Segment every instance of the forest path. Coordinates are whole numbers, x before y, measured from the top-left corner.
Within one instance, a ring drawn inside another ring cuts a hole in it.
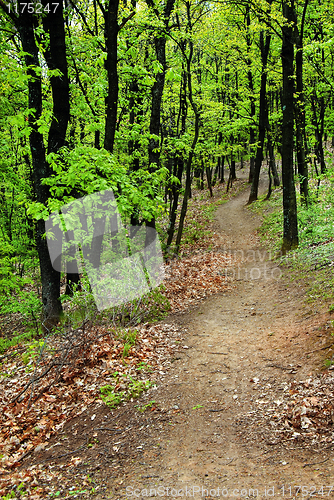
[[[322,498],[329,492],[310,495],[315,490],[333,483],[334,471],[333,457],[322,464],[311,467],[305,464],[322,462],[323,454],[318,456],[307,450],[303,452],[295,447],[292,439],[283,448],[261,436],[261,429],[252,426],[244,414],[253,410],[255,417],[269,390],[273,406],[282,393],[282,384],[295,379],[302,380],[309,374],[312,362],[301,360],[307,348],[307,320],[302,302],[303,290],[296,285],[286,286],[275,263],[267,260],[268,256],[260,246],[255,231],[261,220],[245,208],[249,193],[248,189],[218,209],[216,216],[217,225],[226,237],[226,246],[234,256],[241,258],[232,290],[206,299],[195,311],[179,316],[178,322],[188,329],[188,335],[182,340],[178,354],[169,371],[161,377],[154,399],[165,413],[165,418],[147,417],[144,422],[150,436],[148,445],[142,431],[137,436],[146,452],[107,482],[107,498],[183,497],[200,498],[256,498],[281,497],[295,498],[294,490],[295,484],[307,487],[297,497]],[[266,190],[267,181],[261,183],[260,190]]]

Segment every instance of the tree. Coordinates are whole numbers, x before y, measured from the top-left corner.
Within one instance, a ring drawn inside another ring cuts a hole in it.
[[[298,247],[298,232],[297,209],[296,196],[294,178],[293,158],[294,136],[294,44],[293,33],[296,22],[296,15],[295,11],[294,0],[288,1],[284,0],[282,9],[285,21],[282,27],[282,53],[281,51],[283,80],[282,99],[283,118],[282,127],[282,172],[283,194],[283,240],[281,250],[283,254]]]
[[[256,200],[258,196],[258,188],[261,165],[262,165],[265,134],[268,127],[267,97],[266,93],[267,79],[267,65],[270,45],[271,35],[267,33],[264,42],[264,33],[261,29],[260,36],[260,48],[262,65],[260,94],[259,117],[259,129],[255,163],[252,182],[248,204]]]
[[[18,1],[18,14],[10,11],[6,8],[6,12],[19,33],[23,51],[28,79],[28,118],[30,130],[29,138],[32,161],[32,177],[35,199],[40,206],[45,206],[49,197],[49,188],[43,183],[43,179],[48,178],[52,171],[46,158],[43,134],[40,129],[43,108],[41,66],[40,67],[38,43],[44,41],[39,38],[36,28],[38,24],[34,12],[30,13],[23,7],[27,4]],[[50,81],[52,91],[53,107],[53,116],[48,133],[48,154],[57,152],[64,145],[69,115],[69,92],[63,10],[63,6],[61,2],[55,12],[48,11],[43,19],[43,26],[50,39],[45,46],[45,58],[51,74]],[[41,272],[44,327],[48,329],[58,322],[61,313],[60,292],[60,274],[53,269],[44,235],[45,231],[44,219],[40,218],[36,224],[35,238]],[[46,7],[47,3],[45,0],[42,5]],[[2,3],[1,7],[5,10]]]

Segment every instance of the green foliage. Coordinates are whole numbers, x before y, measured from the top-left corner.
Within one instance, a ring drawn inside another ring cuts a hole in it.
[[[334,169],[329,169],[326,175],[321,175],[321,183],[319,187],[311,183],[310,202],[307,206],[298,203],[299,240],[299,248],[294,252],[284,257],[279,257],[280,239],[282,234],[283,220],[280,208],[282,194],[281,190],[274,191],[273,196],[267,201],[263,198],[251,205],[251,210],[264,214],[264,220],[260,230],[261,237],[271,249],[280,259],[281,265],[285,267],[290,280],[303,278],[308,285],[308,300],[334,300],[334,276],[332,270],[334,259]]]
[[[0,301],[0,310],[1,314],[9,314],[18,313],[21,315],[23,324],[24,324],[31,328],[34,327],[37,334],[39,333],[40,317],[42,308],[40,299],[37,296],[35,292],[23,290],[19,291],[12,295],[10,302],[3,297]],[[24,281],[27,283],[27,280]]]
[[[151,401],[145,405],[141,406],[143,407],[137,406],[136,406],[138,409],[138,411],[142,412],[142,413],[146,411],[147,409],[152,407],[156,402],[157,401],[153,400]]]
[[[84,322],[88,320],[96,320],[98,315],[96,306],[93,295],[90,290],[90,286],[85,274],[81,279],[81,288],[77,290],[75,285],[72,296],[64,295],[60,298],[63,304],[64,310],[62,321],[63,324],[67,325],[71,325],[72,328],[77,328]]]
[[[27,365],[31,363],[34,363],[35,359],[38,357],[45,346],[45,341],[43,340],[34,340],[28,345],[27,349],[22,356],[22,360],[25,365]]]
[[[125,395],[125,391],[119,392],[114,392],[114,387],[109,385],[107,385],[100,388],[100,391],[102,395],[101,398],[104,402],[105,404],[111,408],[115,408],[123,399]]]
[[[144,381],[140,380],[135,380],[130,376],[129,375],[130,382],[128,388],[128,397],[131,398],[136,398],[140,396],[143,391],[150,389],[148,388],[152,387],[152,383],[148,380]]]
[[[122,329],[117,331],[116,336],[121,339],[124,343],[123,352],[122,357],[123,359],[129,355],[129,352],[132,346],[135,345],[136,339],[138,332],[137,330],[132,330],[130,329],[126,330],[122,330]]]
[[[123,375],[122,382],[127,384],[127,388],[126,391],[121,391],[119,392],[115,390],[115,386],[109,385],[104,386],[100,388],[101,397],[105,404],[111,408],[113,408],[120,404],[124,399],[138,398],[144,391],[149,389],[153,385],[151,381],[147,380],[146,381],[133,379],[130,375]],[[116,385],[119,381],[119,375],[117,371],[113,375],[115,380]]]
[[[27,341],[31,339],[35,336],[35,333],[30,331],[19,335],[15,335],[10,339],[4,338],[0,338],[0,352],[1,354],[11,347],[12,347]]]
[[[170,304],[167,298],[161,293],[164,289],[164,285],[161,284],[160,286],[150,291],[150,293],[143,297],[142,302],[144,311],[143,320],[151,322],[163,320],[162,319],[167,316],[171,308]]]
[[[136,368],[139,371],[152,372],[151,366],[146,362],[139,362],[139,363]]]
[[[282,4],[255,2],[248,11],[248,3],[177,2],[169,20],[165,19],[166,2],[155,2],[154,8],[122,4],[119,19],[121,28],[117,35],[119,93],[115,142],[112,155],[101,147],[105,135],[105,106],[109,88],[106,69],[107,59],[103,2],[78,2],[75,9],[67,7],[66,54],[70,87],[70,120],[64,148],[47,156],[47,164],[39,165],[45,172],[44,186],[50,189],[49,203],[43,204],[30,142],[35,116],[40,115],[35,125],[47,150],[53,111],[52,81],[60,76],[60,69],[45,64],[50,37],[41,22],[32,26],[42,65],[33,69],[42,80],[42,111],[28,108],[28,85],[31,80],[26,67],[19,33],[9,15],[2,15],[0,37],[1,71],[0,78],[0,291],[2,314],[18,312],[38,330],[39,309],[26,277],[35,277],[36,258],[34,221],[46,219],[50,213],[76,198],[110,188],[114,191],[123,222],[128,225],[132,219],[139,223],[165,216],[171,209],[170,188],[180,182],[175,177],[180,158],[186,163],[192,148],[196,107],[200,114],[199,139],[195,148],[191,177],[203,164],[215,169],[218,157],[224,156],[226,162],[246,160],[254,154],[257,143],[249,144],[250,131],[257,133],[261,68],[260,32],[265,31],[272,36],[267,71],[268,111],[273,144],[277,148],[281,143],[282,104],[280,95],[282,86],[281,52]],[[332,92],[333,68],[333,4],[326,0],[318,5],[309,4],[303,15],[303,2],[295,5],[296,25],[299,30],[304,14],[303,42],[306,137],[313,165],[319,163],[318,131],[334,135],[334,118]],[[313,250],[311,243],[324,246],[323,242],[331,238],[332,181],[327,176],[322,178],[318,196],[307,210],[301,207],[299,213],[301,248],[311,255],[303,261],[326,267],[331,248]],[[168,304],[158,292],[153,292],[144,299],[110,312],[120,325],[134,324],[146,316],[147,320],[160,319],[168,310]],[[84,318],[94,317],[97,313],[87,287],[87,292],[75,297],[66,314],[66,320],[78,325]],[[274,211],[262,227],[273,248],[279,250],[282,231],[282,215]],[[183,242],[189,246],[208,235],[205,225],[190,217]],[[166,67],[160,115],[152,114],[153,97],[157,95],[157,82]],[[166,62],[158,60],[155,42],[166,36]],[[151,144],[160,155],[159,162],[148,165],[148,149]],[[161,124],[161,136],[151,133],[154,120]],[[202,211],[206,220],[211,221],[213,212],[209,208]],[[326,196],[328,209],[321,201],[327,183]],[[295,93],[295,103],[301,105],[301,95]],[[14,296],[12,306],[6,303],[7,298]],[[184,178],[179,193],[184,194]],[[161,231],[161,240],[165,239],[166,231]],[[123,355],[130,351],[127,343]],[[107,315],[97,315],[102,321]]]
[[[44,179],[44,184],[48,185],[52,196],[49,200],[48,207],[51,212],[60,209],[63,204],[74,200],[73,192],[78,196],[83,196],[107,189],[112,189],[117,199],[117,206],[120,213],[126,220],[135,211],[141,219],[150,220],[154,217],[158,217],[163,210],[165,205],[159,192],[161,184],[167,180],[168,169],[162,167],[150,173],[144,169],[129,173],[128,168],[117,161],[115,157],[105,150],[80,145],[72,149],[63,148],[60,153],[52,153],[47,157],[54,172],[52,176]],[[28,215],[37,220],[41,218],[47,218],[49,214],[45,207],[36,201],[29,204]]]
[[[3,500],[9,500],[13,498],[16,498],[15,492],[13,491],[9,492],[11,493],[6,494],[6,495],[1,497],[2,499]]]

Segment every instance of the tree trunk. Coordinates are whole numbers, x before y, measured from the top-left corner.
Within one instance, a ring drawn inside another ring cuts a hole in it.
[[[212,185],[211,180],[211,169],[208,167],[206,167],[206,175],[207,179],[208,187],[210,193],[210,197],[213,197]]]
[[[237,179],[236,174],[236,162],[232,153],[231,157],[231,161],[230,172],[231,179],[232,181]]]
[[[179,181],[179,184],[173,184],[172,188],[173,194],[173,202],[170,214],[170,221],[168,231],[167,247],[170,247],[173,239],[175,228],[175,224],[176,220],[178,203],[183,171],[183,159],[178,157],[177,170],[177,177]]]
[[[295,107],[296,129],[296,146],[298,171],[300,186],[301,202],[307,205],[308,203],[308,171],[305,152],[306,146],[304,142],[305,132],[305,98],[303,90],[303,35],[305,18],[308,0],[305,0],[301,23],[300,30],[296,32],[296,54],[295,58],[296,66],[296,96]]]
[[[38,122],[42,114],[42,88],[38,52],[34,32],[34,17],[26,11],[20,12],[17,26],[19,31],[26,64],[28,79],[28,108],[35,111],[29,113],[29,124],[31,131],[29,138],[32,158],[34,191],[37,201],[45,206],[50,195],[49,188],[42,184],[42,179],[50,176],[52,172],[46,161],[43,136],[38,130]],[[69,99],[64,26],[62,4],[60,4],[55,14],[52,14],[52,22],[48,15],[44,22],[50,37],[50,44],[46,56],[49,66],[53,69],[58,68],[62,73],[62,77],[52,77],[51,82],[53,98],[53,117],[49,131],[48,146],[48,152],[56,152],[64,144],[69,114]],[[60,299],[60,273],[52,267],[46,239],[44,238],[45,230],[45,224],[43,220],[39,220],[36,225],[36,243],[40,266],[42,287],[43,317],[44,328],[48,330],[58,323],[62,309]]]
[[[175,230],[175,226],[179,196],[182,185],[182,177],[184,166],[183,151],[176,151],[175,156],[177,160],[177,172],[174,173],[180,181],[178,185],[173,184],[173,202],[171,211],[169,215],[170,221],[168,231],[167,246],[168,250],[172,242]],[[187,86],[187,73],[182,62],[182,69],[180,89],[180,102],[177,123],[177,135],[179,138],[183,136],[186,129],[187,107],[187,100],[186,96]],[[181,122],[181,129],[180,127]]]
[[[107,58],[105,62],[105,69],[107,70],[108,92],[106,99],[106,110],[105,129],[104,148],[111,153],[113,152],[117,119],[118,94],[119,90],[117,63],[117,41],[119,28],[117,18],[118,18],[119,0],[109,0],[107,11],[104,11],[104,24],[105,22],[104,32],[107,55]]]
[[[248,83],[250,94],[250,117],[254,120],[256,112],[255,103],[254,90],[253,77],[251,67],[252,60],[250,56],[251,43],[250,30],[250,23],[251,25],[250,16],[250,7],[247,3],[246,8],[246,22],[247,30],[246,34],[247,54],[247,60],[248,72],[247,70]],[[255,160],[254,153],[252,147],[255,142],[255,132],[252,124],[249,132],[250,136],[249,140],[250,154],[250,164],[249,177],[248,182],[252,183],[254,175],[255,165]]]
[[[157,61],[161,64],[161,69],[155,76],[155,81],[151,91],[152,98],[151,105],[150,128],[149,126],[150,134],[156,136],[151,138],[148,146],[149,158],[149,165],[155,164],[157,167],[159,164],[160,155],[159,138],[160,126],[161,104],[165,81],[166,65],[166,36],[164,32],[154,37],[154,44]],[[174,6],[175,0],[166,0],[163,15],[165,30],[167,30],[170,16]],[[154,6],[152,0],[147,1],[147,3],[150,7]],[[159,18],[159,12],[154,8],[157,17]]]
[[[43,20],[43,24],[45,31],[49,33],[50,39],[50,43],[45,53],[45,57],[49,70],[60,69],[62,76],[51,76],[50,81],[52,90],[53,106],[53,116],[49,132],[48,141],[48,154],[56,152],[65,145],[66,132],[70,117],[69,86],[66,51],[64,23],[62,5],[60,5],[61,8],[57,9],[55,13],[49,13]],[[73,284],[79,284],[79,273],[68,273],[67,278],[66,293],[73,291]],[[95,143],[97,139],[95,135]]]
[[[221,158],[221,174],[220,183],[225,183],[224,174],[225,174],[224,169],[225,171],[225,156],[224,154]]]
[[[269,124],[268,122],[267,137],[268,144],[269,160],[269,168],[273,176],[274,184],[275,187],[278,187],[280,184],[279,176],[278,173],[275,160],[274,149],[272,140],[271,131],[269,128]]]
[[[298,247],[298,233],[297,210],[295,187],[294,180],[293,157],[294,133],[294,70],[293,66],[294,60],[293,31],[296,19],[294,3],[294,0],[283,0],[283,14],[285,22],[282,28],[282,49],[281,56],[282,60],[283,82],[282,102],[283,112],[282,135],[282,172],[283,194],[283,215],[284,219],[283,234],[283,239],[281,251],[284,255],[288,251]]]
[[[262,68],[261,77],[260,95],[259,114],[259,125],[258,144],[256,154],[254,173],[248,203],[249,204],[258,199],[258,189],[260,172],[263,159],[263,151],[266,128],[267,128],[268,115],[267,110],[266,86],[267,82],[267,64],[270,45],[271,35],[267,34],[264,42],[264,32],[260,31],[260,44]]]
[[[200,115],[198,108],[193,99],[192,85],[191,64],[193,53],[193,42],[190,38],[189,43],[189,53],[187,56],[184,50],[183,54],[186,59],[187,65],[188,98],[195,116],[195,126],[194,135],[186,166],[186,181],[185,190],[181,212],[177,236],[175,245],[177,254],[179,251],[183,231],[183,227],[188,205],[188,199],[191,187],[191,167],[194,154],[199,135]],[[192,31],[190,11],[190,1],[186,2],[188,26],[190,32]]]

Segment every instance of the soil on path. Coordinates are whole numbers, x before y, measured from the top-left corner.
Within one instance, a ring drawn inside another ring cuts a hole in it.
[[[305,354],[315,349],[314,343],[322,333],[316,328],[324,323],[325,317],[308,310],[303,305],[303,288],[296,285],[287,286],[277,265],[260,246],[256,232],[261,220],[244,207],[249,196],[248,189],[218,209],[216,216],[217,229],[225,235],[225,249],[240,260],[234,271],[236,280],[231,291],[213,296],[203,301],[199,307],[186,314],[174,315],[169,320],[179,326],[184,333],[169,370],[160,373],[158,385],[141,399],[140,404],[144,405],[154,400],[153,407],[140,414],[129,402],[126,407],[110,411],[105,407],[94,421],[95,436],[99,439],[99,452],[90,471],[100,492],[97,498],[189,498],[218,498],[321,498],[334,495],[328,488],[334,481],[334,460],[329,451],[317,451],[296,445],[296,438],[283,442],[270,438],[260,417],[261,402],[269,398],[272,404],[281,397],[285,384],[293,380],[302,380],[321,369],[318,353]],[[65,431],[69,435],[74,428],[84,438],[90,431],[82,427],[91,423],[88,416],[86,424],[73,421]],[[77,474],[78,484],[85,470],[84,463]],[[297,496],[295,486],[304,486]]]
[[[218,496],[218,486],[222,497],[246,498],[254,495],[260,498],[285,496],[293,499],[296,485],[306,486],[298,497],[321,497],[321,486],[329,486],[334,480],[334,457],[322,464],[304,467],[306,463],[322,461],[324,454],[316,455],[310,450],[301,451],[290,442],[283,447],[261,439],[261,431],[252,435],[247,420],[240,418],[251,410],[257,411],[259,397],[264,397],[269,383],[271,393],[276,392],[279,399],[282,383],[305,378],[317,369],[316,358],[305,360],[305,352],[311,350],[314,340],[308,341],[309,324],[316,328],[314,316],[309,318],[302,303],[304,289],[288,288],[281,278],[281,271],[260,246],[255,231],[261,221],[245,208],[248,197],[248,189],[217,210],[216,220],[219,228],[226,236],[226,249],[242,261],[235,270],[237,281],[232,291],[206,299],[198,309],[178,319],[188,330],[188,335],[182,340],[179,358],[173,364],[154,397],[161,407],[170,410],[164,426],[160,421],[151,434],[152,442],[161,453],[143,455],[140,465],[136,459],[120,485],[119,477],[114,483],[112,498],[144,496],[151,490],[170,496],[188,491],[195,499]],[[314,486],[319,494],[313,494]],[[330,491],[323,489],[325,496]]]

